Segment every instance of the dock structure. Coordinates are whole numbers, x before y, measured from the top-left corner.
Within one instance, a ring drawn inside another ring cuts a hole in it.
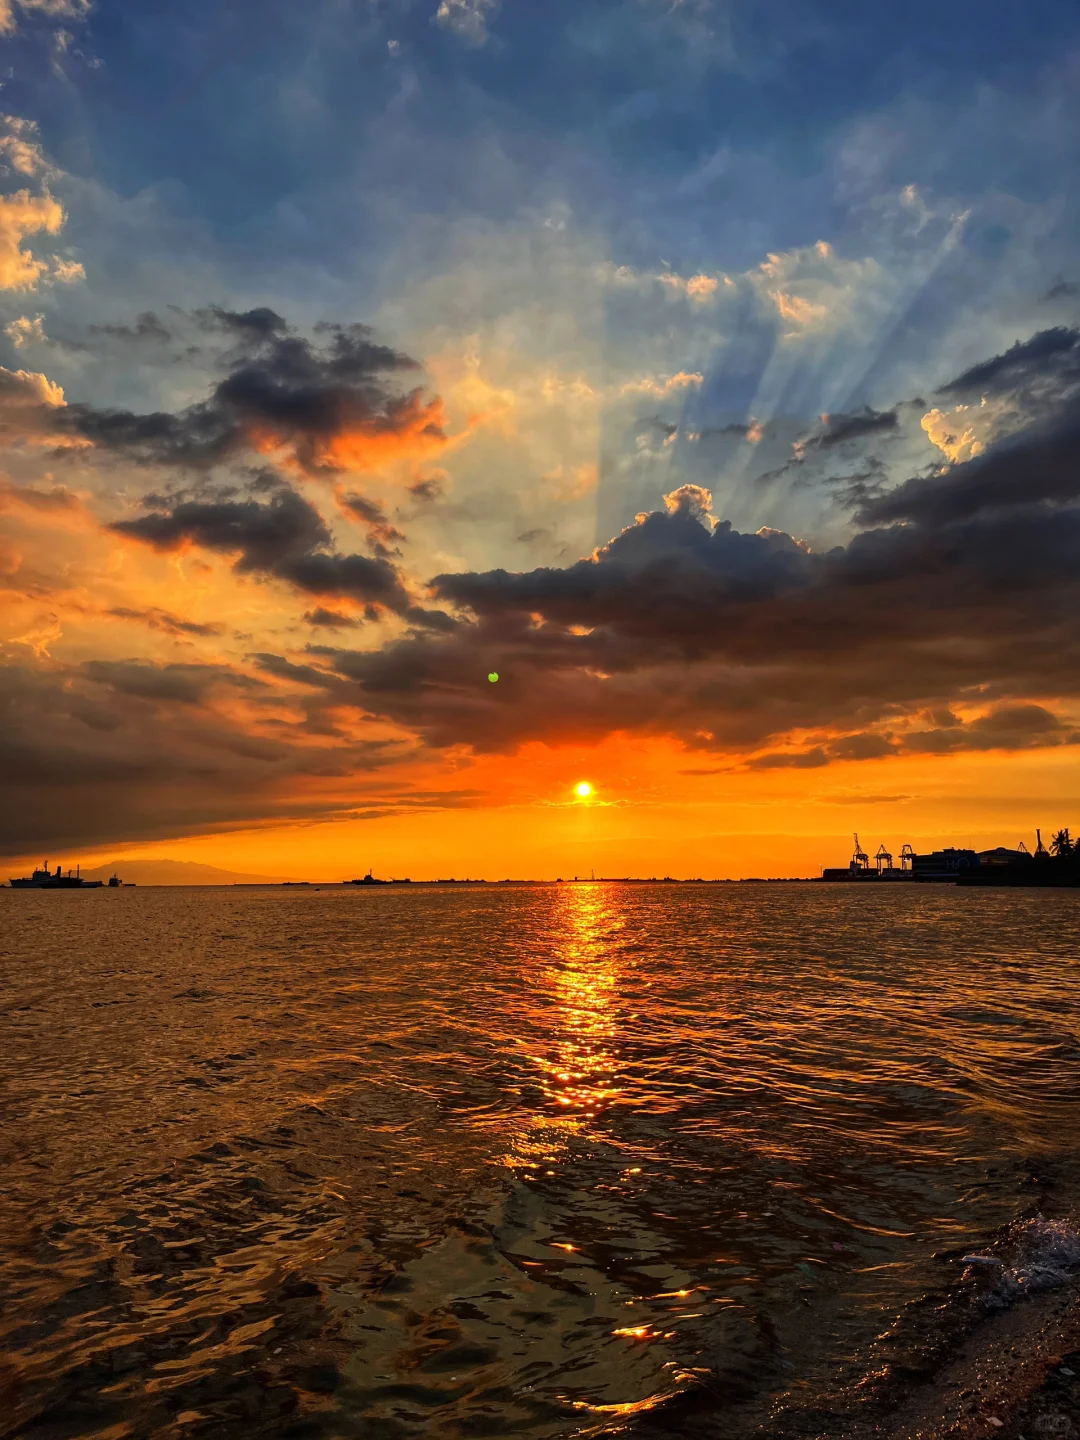
[[[901,866],[895,867],[893,863],[893,855],[882,842],[874,857],[875,865],[871,868],[869,854],[862,848],[858,833],[854,833],[854,848],[851,860],[847,867],[827,867],[822,870],[821,879],[830,882],[860,882],[864,881],[883,882],[899,880],[909,881],[914,878],[910,863],[913,853],[910,845],[905,845],[901,852]]]
[[[844,867],[823,867],[820,879],[830,882],[870,882],[899,881],[925,883],[994,886],[1080,886],[1080,842],[1073,842],[1068,829],[1061,829],[1054,835],[1049,846],[1044,845],[1040,830],[1036,830],[1036,843],[1033,853],[1021,839],[1014,848],[1002,845],[979,852],[972,848],[947,846],[918,855],[907,841],[901,846],[898,867],[893,862],[893,854],[882,842],[875,854],[873,866],[856,833],[851,861]]]

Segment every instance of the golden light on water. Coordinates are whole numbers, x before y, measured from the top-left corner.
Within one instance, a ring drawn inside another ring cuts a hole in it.
[[[613,1076],[617,1061],[615,1005],[618,993],[618,977],[610,947],[611,932],[619,922],[608,892],[600,887],[569,888],[557,898],[562,921],[562,941],[557,959],[548,973],[551,998],[555,1001],[549,1052],[540,1059],[545,1094],[566,1116],[566,1124],[577,1129],[592,1122],[619,1093]]]

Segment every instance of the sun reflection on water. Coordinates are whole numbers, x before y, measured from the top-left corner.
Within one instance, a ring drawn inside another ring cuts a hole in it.
[[[580,1129],[585,1122],[595,1121],[621,1092],[615,1078],[618,1061],[617,1005],[619,973],[612,945],[613,932],[620,928],[621,918],[607,887],[598,883],[562,887],[558,893],[561,940],[545,978],[551,1005],[549,1050],[538,1057],[543,1095]]]

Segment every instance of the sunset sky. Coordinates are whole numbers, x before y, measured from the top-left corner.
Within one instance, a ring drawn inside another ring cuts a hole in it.
[[[1080,17],[1070,0],[868,6],[825,0],[192,0],[169,7],[108,0],[1,0],[0,341],[0,759],[5,864],[167,857],[292,878],[600,875],[809,875],[847,860],[851,846],[1013,843],[1080,820]]]

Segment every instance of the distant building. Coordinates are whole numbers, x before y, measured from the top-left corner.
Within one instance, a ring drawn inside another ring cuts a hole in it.
[[[973,850],[949,847],[923,855],[913,855],[912,860],[912,868],[915,881],[947,883],[956,881],[960,875],[977,867],[980,862],[980,856]]]
[[[978,853],[977,859],[980,867],[1009,865],[1022,863],[1032,859],[1030,852],[1022,845],[1017,849],[1010,849],[1004,846],[1000,846]]]

